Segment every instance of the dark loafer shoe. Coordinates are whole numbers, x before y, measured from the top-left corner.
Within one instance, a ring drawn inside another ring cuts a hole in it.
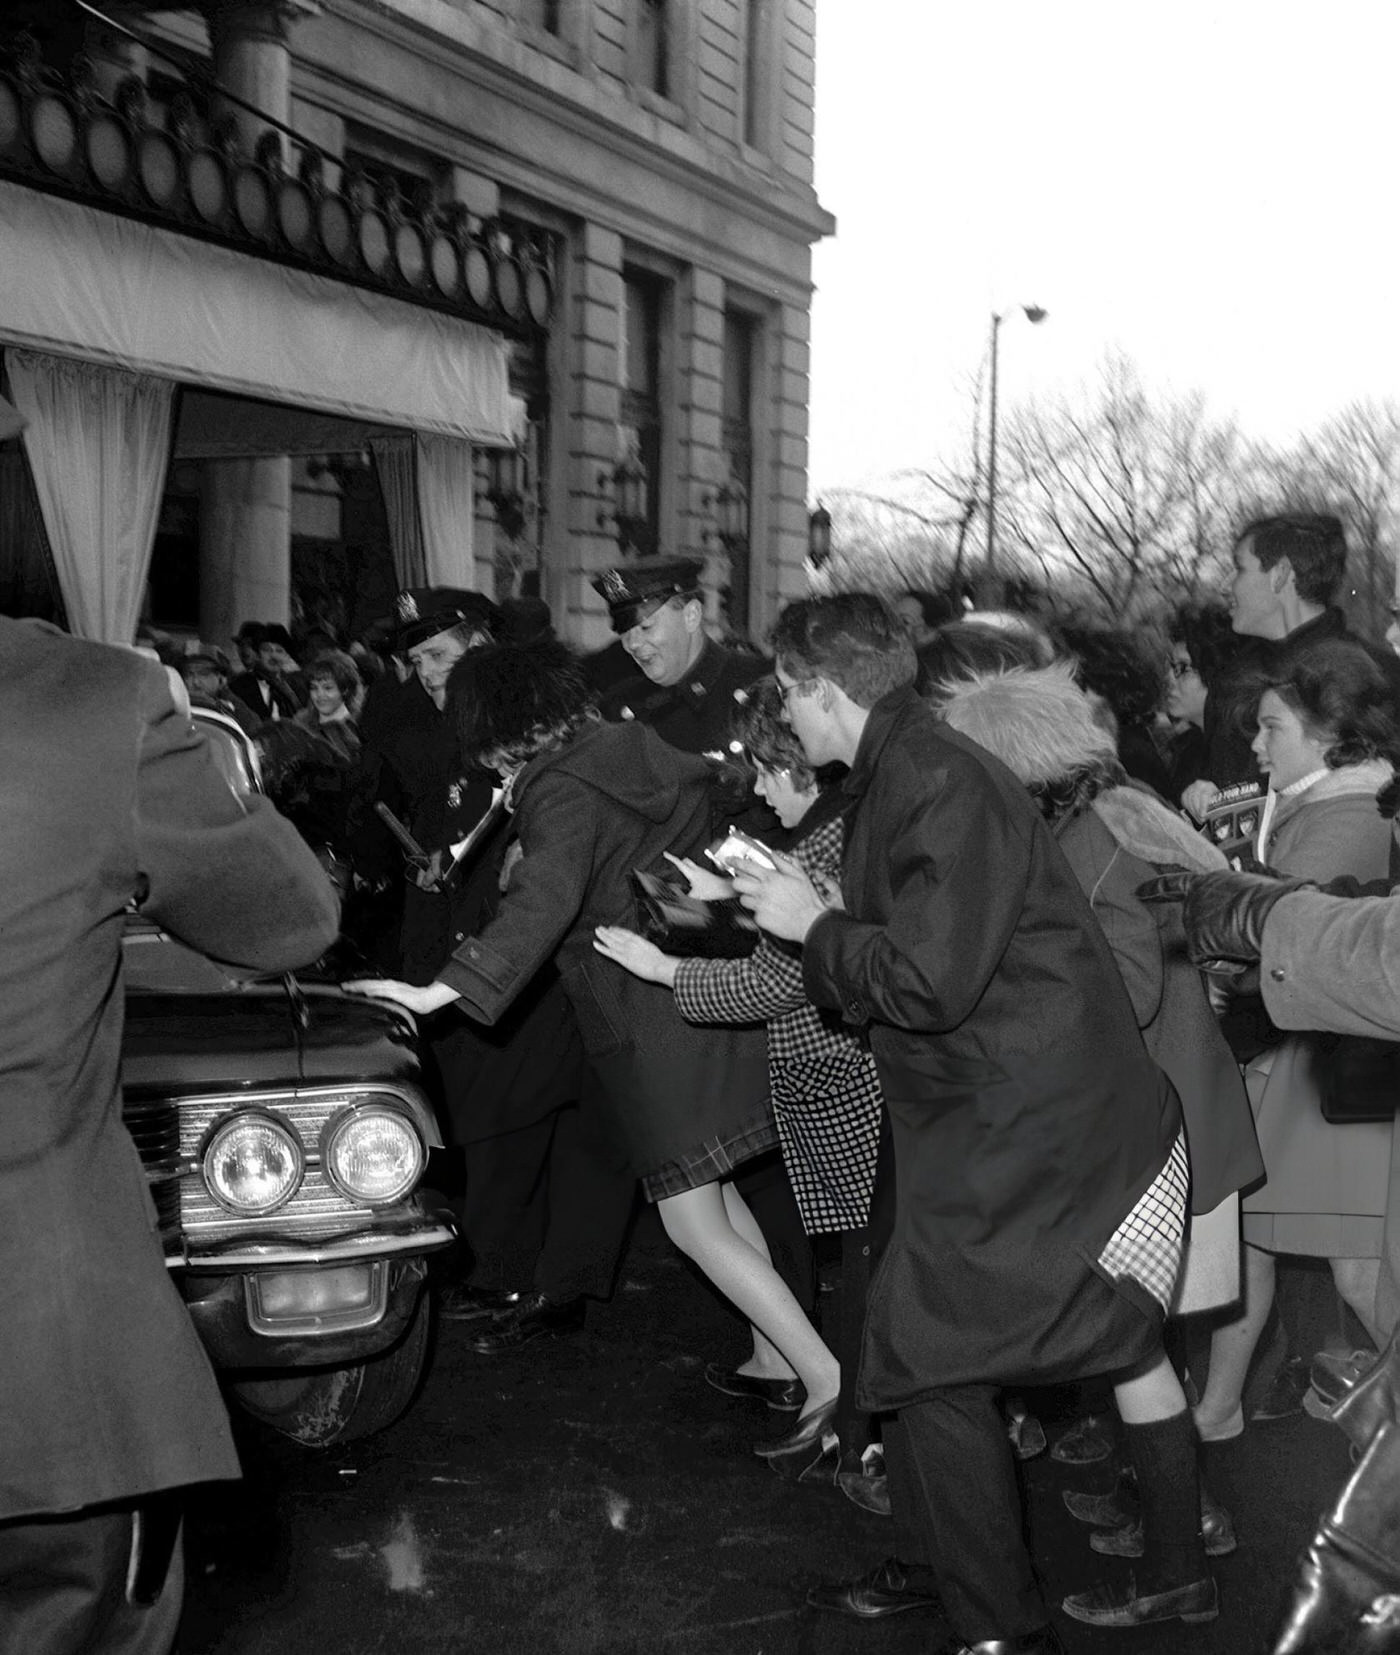
[[[495,1317],[487,1328],[471,1340],[471,1348],[481,1355],[495,1355],[520,1348],[538,1339],[580,1331],[584,1325],[585,1305],[582,1298],[561,1302],[552,1301],[538,1292],[523,1295],[514,1307]]]
[[[1061,1490],[1062,1500],[1070,1515],[1080,1522],[1097,1528],[1112,1529],[1122,1527],[1136,1520],[1139,1505],[1135,1489],[1120,1479],[1118,1486],[1108,1494],[1092,1494],[1071,1490]]]
[[[822,1582],[807,1591],[806,1603],[813,1608],[839,1613],[858,1620],[873,1620],[908,1611],[938,1607],[940,1601],[936,1593],[910,1586],[906,1567],[898,1560],[890,1557],[865,1574],[847,1582]]]
[[[1132,1580],[1125,1584],[1102,1584],[1065,1598],[1062,1604],[1063,1611],[1074,1619],[1089,1625],[1114,1628],[1133,1627],[1173,1619],[1191,1623],[1214,1620],[1219,1614],[1218,1595],[1215,1580],[1209,1576],[1182,1586],[1153,1593],[1140,1594]]]
[[[798,1379],[775,1379],[743,1374],[715,1363],[708,1363],[703,1374],[705,1382],[725,1395],[763,1401],[769,1408],[779,1411],[792,1411],[800,1408],[806,1392]]]
[[[444,1289],[438,1298],[438,1314],[441,1319],[460,1321],[475,1320],[499,1315],[513,1308],[520,1301],[521,1293],[517,1290],[506,1290],[462,1284],[457,1284]]]
[[[1051,1458],[1059,1463],[1081,1465],[1097,1463],[1109,1457],[1114,1447],[1113,1434],[1110,1425],[1100,1416],[1091,1414],[1085,1417],[1059,1437],[1050,1448]]]

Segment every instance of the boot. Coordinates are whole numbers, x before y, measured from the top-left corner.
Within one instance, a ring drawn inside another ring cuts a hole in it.
[[[1273,1655],[1396,1655],[1400,1650],[1400,1424],[1383,1423],[1331,1513],[1325,1516],[1300,1562],[1293,1602],[1272,1650]]]
[[[1325,1417],[1344,1431],[1356,1446],[1366,1449],[1382,1424],[1400,1422],[1400,1332],[1397,1332],[1367,1371],[1355,1381]]]

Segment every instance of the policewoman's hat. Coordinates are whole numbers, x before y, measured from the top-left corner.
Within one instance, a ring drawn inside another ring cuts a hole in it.
[[[501,616],[497,606],[481,592],[442,587],[404,589],[395,600],[393,648],[399,654],[430,638],[461,625],[467,625],[494,639],[501,633]]]

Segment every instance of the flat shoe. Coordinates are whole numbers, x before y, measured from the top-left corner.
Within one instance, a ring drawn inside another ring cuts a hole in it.
[[[890,1557],[863,1575],[846,1582],[822,1582],[808,1591],[805,1602],[813,1608],[835,1612],[857,1620],[869,1621],[908,1611],[938,1607],[940,1601],[936,1593],[923,1591],[910,1586],[905,1566],[898,1560]]]
[[[835,1478],[836,1486],[846,1498],[862,1509],[876,1515],[887,1517],[891,1516],[891,1503],[886,1475],[846,1471],[837,1471]]]
[[[779,1379],[748,1375],[715,1363],[707,1363],[702,1377],[711,1387],[726,1395],[761,1401],[775,1411],[792,1411],[798,1409],[805,1397],[804,1389],[799,1379]]]
[[[1090,1546],[1097,1554],[1137,1558],[1144,1552],[1144,1530],[1142,1520],[1097,1531],[1090,1536]],[[1232,1520],[1223,1507],[1213,1506],[1202,1512],[1201,1534],[1206,1557],[1217,1558],[1229,1555],[1237,1549],[1237,1540]]]
[[[799,1419],[796,1425],[784,1436],[753,1444],[753,1452],[761,1458],[800,1455],[809,1448],[817,1450],[806,1462],[810,1465],[823,1448],[825,1436],[832,1431],[838,1399],[832,1398]]]
[[[1218,1593],[1214,1579],[1209,1576],[1179,1587],[1140,1595],[1131,1579],[1127,1584],[1102,1584],[1066,1597],[1061,1604],[1064,1612],[1081,1623],[1105,1627],[1133,1627],[1173,1619],[1193,1623],[1214,1620],[1219,1614]]]
[[[1135,1520],[1137,1507],[1135,1492],[1131,1495],[1120,1478],[1119,1487],[1107,1494],[1091,1494],[1062,1489],[1062,1500],[1070,1515],[1080,1522],[1100,1529],[1116,1529],[1127,1525]]]

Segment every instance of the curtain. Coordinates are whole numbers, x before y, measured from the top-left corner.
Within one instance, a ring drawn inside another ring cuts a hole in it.
[[[427,584],[479,590],[473,552],[474,487],[472,445],[462,439],[432,435],[419,435],[416,439],[418,507],[422,533]]]
[[[19,349],[5,353],[12,400],[29,423],[22,435],[72,632],[79,637],[114,643],[131,644],[143,599],[167,468],[173,388],[171,381]]]
[[[400,588],[421,587],[428,584],[419,514],[415,458],[415,440],[411,435],[371,438],[369,443],[384,500],[396,577]]]

